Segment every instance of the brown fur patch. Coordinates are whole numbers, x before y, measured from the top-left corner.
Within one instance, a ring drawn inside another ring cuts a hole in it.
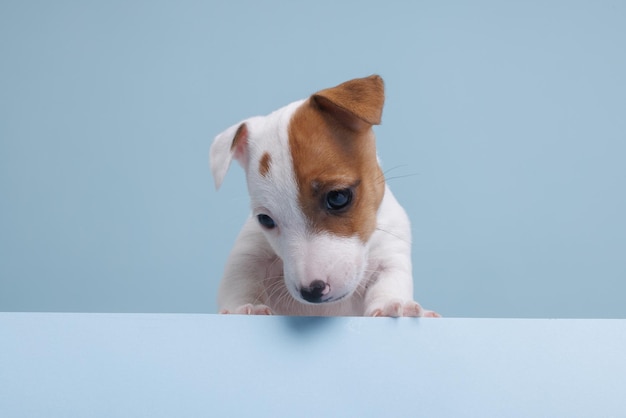
[[[374,135],[372,129],[363,129],[355,130],[344,122],[344,113],[351,110],[343,108],[341,117],[337,118],[333,112],[319,105],[314,96],[308,100],[294,113],[289,126],[289,141],[299,193],[299,203],[312,228],[317,231],[328,231],[344,237],[358,236],[363,242],[367,241],[375,229],[377,212],[384,193],[384,177],[377,161]],[[325,198],[328,191],[351,188],[353,192],[352,203],[346,211],[336,213],[326,210]]]
[[[259,170],[260,174],[264,177],[268,175],[269,170],[271,163],[271,157],[269,153],[265,152],[262,156],[259,163]]]

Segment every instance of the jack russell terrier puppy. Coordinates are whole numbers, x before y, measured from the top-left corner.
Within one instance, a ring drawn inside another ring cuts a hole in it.
[[[252,212],[239,235],[226,266],[218,297],[220,313],[329,316],[333,315],[439,317],[437,313],[422,308],[413,298],[410,225],[407,215],[387,186],[377,158],[373,125],[380,124],[384,100],[384,85],[381,77],[375,75],[365,78],[355,79],[316,93],[307,99],[292,103],[266,116],[249,118],[229,128],[215,138],[210,151],[210,162],[216,188],[220,187],[233,157],[245,170]]]

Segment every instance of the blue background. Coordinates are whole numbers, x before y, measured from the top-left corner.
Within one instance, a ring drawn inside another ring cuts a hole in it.
[[[382,125],[376,128],[379,150],[391,187],[412,218],[414,238],[413,258],[417,301],[448,316],[527,317],[626,317],[626,82],[626,3],[617,1],[458,2],[345,1],[287,2],[283,1],[249,2],[152,1],[68,2],[4,1],[0,3],[0,311],[215,312],[215,294],[227,255],[249,208],[242,169],[232,167],[220,192],[214,191],[207,160],[212,137],[244,117],[261,114],[351,78],[377,73],[386,79],[387,99]]]

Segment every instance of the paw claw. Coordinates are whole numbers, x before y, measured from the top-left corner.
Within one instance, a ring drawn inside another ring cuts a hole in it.
[[[253,304],[249,303],[249,304],[242,305],[233,310],[222,309],[218,312],[221,314],[229,314],[252,315],[272,315],[272,311],[268,306],[261,304]]]
[[[375,308],[366,313],[367,316],[377,317],[381,316],[388,317],[427,317],[440,318],[439,314],[433,311],[423,309],[420,304],[414,301],[390,300],[383,305]]]
[[[437,318],[441,318],[442,316],[436,312],[429,310],[424,310],[423,317]]]

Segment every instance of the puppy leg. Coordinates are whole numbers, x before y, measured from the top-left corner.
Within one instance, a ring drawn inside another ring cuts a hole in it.
[[[398,271],[393,272],[388,271],[380,274],[377,281],[369,287],[365,297],[365,316],[409,317],[440,317],[440,315],[434,311],[423,309],[419,303],[413,300],[413,295],[412,276],[406,272]]]
[[[282,271],[282,263],[276,262],[276,256],[260,231],[255,221],[249,218],[237,239],[226,265],[224,275],[220,285],[218,297],[219,314],[272,315],[272,309],[266,305],[268,293],[266,287],[268,277]]]
[[[372,280],[367,286],[364,302],[365,302],[365,316],[383,316],[438,317],[439,315],[432,311],[423,309],[413,298],[413,285],[411,255],[411,230],[408,216],[387,187],[379,213],[378,228],[372,238],[372,246],[370,250],[371,262],[369,270],[375,272]]]

